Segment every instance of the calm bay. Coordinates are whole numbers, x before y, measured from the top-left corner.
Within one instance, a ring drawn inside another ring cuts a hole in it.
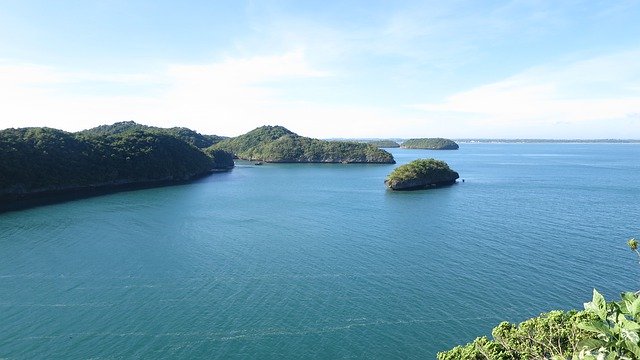
[[[487,334],[502,320],[519,321],[553,309],[580,308],[595,287],[609,298],[616,298],[621,291],[639,290],[640,264],[624,243],[630,237],[640,235],[640,144],[486,144],[462,143],[459,151],[439,151],[392,149],[398,165],[289,164],[239,164],[232,172],[216,174],[189,184],[120,193],[0,214],[0,358],[17,359],[117,358],[266,359],[298,358],[431,359],[438,352]],[[416,192],[392,192],[384,189],[383,180],[394,167],[421,157],[445,160],[465,181],[450,187]]]

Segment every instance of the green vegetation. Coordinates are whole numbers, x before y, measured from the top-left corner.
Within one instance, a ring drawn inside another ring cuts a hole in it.
[[[207,149],[207,151],[218,150],[223,150],[233,153],[236,157],[246,160],[270,162],[301,163],[396,163],[390,153],[367,144],[341,141],[326,141],[304,137],[298,135],[281,126],[263,126],[237,137],[223,140]]]
[[[578,351],[577,344],[581,341],[589,338],[590,334],[585,330],[579,329],[578,324],[595,319],[593,315],[584,311],[571,311],[567,312],[559,311],[553,311],[525,321],[517,325],[503,322],[492,330],[493,341],[485,337],[476,338],[473,342],[463,346],[457,346],[449,351],[437,353],[437,360],[499,360],[534,359],[550,359],[555,356],[569,357]]]
[[[525,321],[517,325],[504,322],[492,330],[493,341],[485,337],[476,338],[473,342],[463,346],[458,346],[448,351],[438,353],[437,360],[507,360],[532,359],[576,360],[617,359],[640,359],[640,299],[636,293],[622,293],[622,300],[618,302],[606,302],[601,294],[594,290],[592,301],[585,304],[585,311],[553,311]]]
[[[414,139],[408,139],[401,144],[401,148],[416,149],[445,150],[457,150],[459,147],[457,143],[449,139],[441,138],[418,138]]]
[[[622,300],[609,302],[594,288],[592,301],[584,304],[584,311],[553,311],[525,321],[516,326],[505,321],[492,330],[492,340],[485,337],[477,338],[471,343],[438,353],[437,360],[518,360],[522,359],[589,360],[640,359],[640,298],[638,293],[627,292],[620,295]],[[640,256],[638,249],[638,242],[631,238],[627,243],[631,250]]]
[[[420,189],[430,187],[434,187],[453,184],[459,178],[459,174],[449,168],[448,164],[442,161],[431,158],[429,159],[419,159],[398,167],[386,178],[385,183],[389,188],[396,190],[405,190]]]
[[[151,130],[132,128],[125,131],[114,131],[113,134],[88,131],[71,133],[49,128],[22,128],[0,130],[0,200],[9,201],[28,196],[33,197],[43,193],[59,193],[76,189],[102,188],[132,184],[152,183],[182,181],[206,174],[217,169],[227,169],[233,166],[233,160],[231,154],[219,151],[206,153],[187,142],[177,137],[156,129]]]
[[[380,148],[399,148],[400,146],[398,143],[392,140],[369,140],[371,141],[367,141],[367,143],[373,146]]]
[[[90,129],[79,132],[80,135],[95,136],[100,136],[115,135],[133,131],[142,131],[155,132],[170,135],[182,140],[198,148],[203,149],[211,146],[227,138],[222,136],[212,135],[204,135],[187,128],[182,127],[164,128],[153,127],[135,123],[132,121],[126,121],[122,122],[118,122],[111,125],[103,125]]]

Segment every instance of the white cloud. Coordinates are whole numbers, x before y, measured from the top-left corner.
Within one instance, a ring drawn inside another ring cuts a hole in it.
[[[419,104],[410,108],[370,104],[361,106],[326,104],[310,98],[292,101],[286,82],[304,80],[306,87],[318,79],[334,74],[319,70],[310,63],[302,49],[275,55],[228,59],[208,64],[172,64],[161,70],[130,74],[86,73],[67,72],[43,65],[0,63],[0,127],[49,126],[73,131],[122,120],[133,120],[145,124],[161,126],[185,126],[204,133],[228,135],[238,135],[263,124],[280,124],[304,135],[319,137],[416,137],[429,136],[462,137],[613,137],[640,138],[640,64],[636,60],[640,52],[627,52],[551,66],[536,67],[502,80],[448,96],[444,102]]]
[[[444,102],[420,104],[412,107],[431,113],[464,115],[478,126],[528,127],[539,126],[547,127],[549,134],[553,134],[553,125],[560,123],[574,125],[575,129],[594,126],[595,122],[615,121],[629,119],[629,115],[640,110],[640,93],[637,88],[640,83],[640,65],[637,61],[640,51],[633,51],[588,59],[558,66],[537,67],[503,80],[481,86],[449,96]],[[623,122],[630,132],[629,136],[640,137],[640,125],[627,121]]]
[[[187,126],[203,132],[229,134],[242,133],[256,126],[262,125],[267,114],[280,113],[272,108],[282,102],[277,91],[270,84],[291,79],[323,77],[330,74],[311,67],[300,49],[279,55],[237,59],[229,58],[218,63],[189,65],[183,64],[169,65],[164,72],[135,74],[71,73],[57,70],[53,68],[28,64],[0,64],[0,96],[4,103],[0,110],[0,127],[48,126],[70,130],[78,130],[106,123],[132,119],[142,123],[163,126]],[[141,85],[157,90],[137,92],[133,95],[83,94],[77,84],[92,83],[97,87],[104,87]]]

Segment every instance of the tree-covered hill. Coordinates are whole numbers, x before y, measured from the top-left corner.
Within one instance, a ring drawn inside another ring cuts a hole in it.
[[[456,150],[460,147],[457,143],[452,140],[443,138],[417,138],[413,139],[408,139],[401,144],[401,148],[416,149],[445,150]]]
[[[270,162],[301,163],[396,163],[391,154],[374,146],[362,143],[339,141],[327,141],[309,138],[298,135],[281,126],[263,126],[237,137],[223,140],[206,150],[223,150],[231,152],[240,159]]]
[[[384,183],[392,190],[413,190],[454,184],[459,177],[459,174],[451,169],[446,162],[430,158],[432,159],[418,159],[406,164],[400,166],[393,170]]]
[[[114,135],[132,131],[146,131],[157,132],[174,136],[190,144],[202,149],[209,147],[218,142],[226,138],[226,137],[214,135],[204,135],[190,129],[182,127],[164,128],[155,127],[139,124],[133,121],[125,121],[107,125],[101,125],[97,127],[78,132],[82,135],[93,136],[99,136]]]
[[[380,148],[397,148],[401,146],[396,142],[392,140],[369,140],[371,141],[367,141],[367,143],[373,146]]]
[[[72,133],[49,128],[21,128],[0,130],[0,201],[16,200],[25,197],[36,197],[40,194],[56,194],[78,189],[104,188],[130,184],[154,183],[182,181],[204,175],[218,169],[227,169],[233,166],[231,153],[216,152],[209,155],[187,142],[175,136],[155,130],[130,129],[126,131],[99,135],[88,132]]]

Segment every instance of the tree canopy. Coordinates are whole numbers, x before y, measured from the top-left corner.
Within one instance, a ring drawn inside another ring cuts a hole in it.
[[[372,145],[361,143],[341,141],[327,141],[300,136],[281,126],[263,126],[237,137],[223,140],[208,149],[215,150],[223,150],[231,152],[240,159],[270,162],[347,163],[396,163],[391,154]]]
[[[401,144],[401,148],[416,149],[444,150],[456,150],[460,147],[457,143],[452,140],[443,138],[416,138],[412,139],[408,139]]]
[[[76,188],[101,187],[140,183],[166,181],[181,181],[206,174],[216,169],[226,169],[233,166],[232,154],[219,151],[208,154],[178,137],[156,129],[147,129],[135,126],[123,131],[87,131],[72,133],[50,128],[29,128],[0,130],[0,198],[10,199],[39,192],[58,192]]]
[[[78,132],[82,135],[93,136],[102,136],[122,134],[123,133],[133,131],[143,131],[156,132],[171,135],[201,149],[206,148],[226,138],[226,137],[214,135],[204,135],[190,129],[182,127],[164,128],[155,127],[139,124],[133,121],[125,121],[107,125],[101,125],[97,127]]]
[[[406,164],[399,166],[390,173],[385,181],[388,187],[395,190],[414,189],[450,184],[454,183],[459,176],[459,174],[449,168],[448,164],[443,161],[431,158],[429,159],[418,159]]]

